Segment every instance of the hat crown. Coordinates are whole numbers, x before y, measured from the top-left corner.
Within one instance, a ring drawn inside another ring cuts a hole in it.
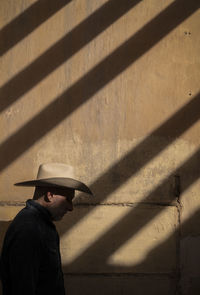
[[[37,179],[56,178],[60,177],[61,178],[75,178],[74,172],[74,168],[72,166],[61,163],[46,163],[40,165],[38,170]]]
[[[35,180],[23,181],[24,182],[15,183],[15,185],[20,186],[25,186],[46,187],[50,187],[48,186],[55,187],[69,188],[71,189],[81,191],[89,194],[92,195],[92,193],[90,189],[83,183],[78,180],[75,179],[74,170],[72,166],[61,163],[45,163],[47,164],[42,164],[40,165],[38,170],[37,179]]]

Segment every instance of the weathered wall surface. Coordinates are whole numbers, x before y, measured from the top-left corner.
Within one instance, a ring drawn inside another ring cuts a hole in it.
[[[200,288],[198,281],[200,275],[192,255],[199,246],[200,210],[199,192],[200,128],[199,120],[200,110],[199,81],[200,73],[199,53],[200,49],[199,23],[199,1],[173,0],[56,0],[2,0],[0,10],[1,36],[1,79],[0,122],[1,126],[0,195],[1,243],[8,224],[23,206],[26,199],[31,197],[33,191],[28,188],[15,188],[12,183],[35,178],[40,162],[63,162],[74,166],[78,178],[90,185],[95,195],[93,199],[81,194],[75,201],[75,211],[67,215],[57,226],[61,236],[61,249],[66,286],[72,295],[77,295],[84,290],[84,294],[159,294],[196,294]]]

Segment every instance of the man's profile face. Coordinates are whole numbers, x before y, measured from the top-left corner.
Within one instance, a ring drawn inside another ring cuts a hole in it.
[[[72,201],[74,197],[75,194],[73,189],[59,189],[59,190],[52,192],[47,192],[47,197],[49,201],[48,209],[50,212],[54,221],[61,220],[66,213],[73,210],[73,205]]]

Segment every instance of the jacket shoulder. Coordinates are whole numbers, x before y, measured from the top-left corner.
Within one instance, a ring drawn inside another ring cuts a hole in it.
[[[8,228],[8,229],[5,236],[4,243],[8,243],[9,244],[13,242],[16,238],[16,237],[20,237],[23,239],[36,240],[40,241],[42,236],[41,231],[42,233],[40,221],[34,211],[26,208],[23,208],[16,216],[13,220]]]
[[[24,227],[22,228],[29,227],[33,226],[34,228],[39,224],[39,220],[37,215],[34,211],[34,210],[29,209],[25,207],[16,215],[12,222],[10,226],[11,228],[13,227],[17,228]]]

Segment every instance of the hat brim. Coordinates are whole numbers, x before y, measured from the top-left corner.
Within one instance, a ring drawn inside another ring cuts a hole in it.
[[[40,179],[27,181],[23,182],[16,183],[13,185],[19,186],[36,187],[34,186],[43,187],[57,187],[68,188],[76,190],[87,193],[91,195],[93,195],[93,194],[89,188],[83,183],[74,179],[70,178],[62,178],[58,177],[60,178],[54,178]]]

